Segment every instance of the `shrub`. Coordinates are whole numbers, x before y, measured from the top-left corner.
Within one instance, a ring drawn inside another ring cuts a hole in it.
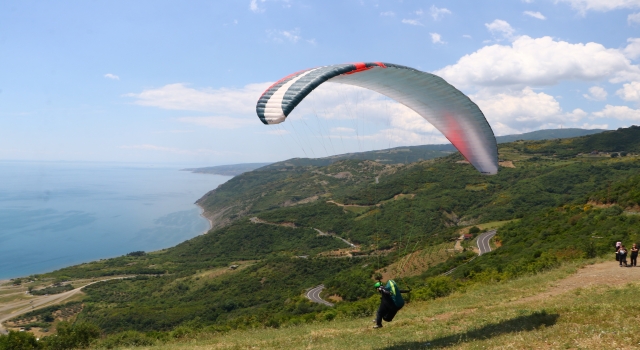
[[[126,331],[124,332],[118,333],[110,336],[103,340],[97,347],[101,348],[111,349],[123,347],[152,346],[157,342],[155,340],[138,331]]]
[[[33,334],[28,332],[20,332],[10,331],[8,335],[0,335],[0,350],[22,350],[41,349],[40,345]]]
[[[428,300],[446,296],[450,294],[458,288],[458,284],[453,280],[449,277],[445,276],[438,276],[431,278],[427,279],[426,286],[416,289],[413,293],[413,297],[416,300]]]
[[[92,342],[100,337],[101,331],[99,327],[91,323],[84,322],[72,325],[68,322],[60,322],[57,326],[57,335],[45,337],[43,341],[46,345],[46,349],[61,350],[79,348],[87,348]]]

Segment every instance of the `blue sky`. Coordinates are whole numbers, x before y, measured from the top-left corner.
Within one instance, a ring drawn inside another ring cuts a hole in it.
[[[264,126],[255,115],[255,101],[270,83],[298,70],[322,65],[361,61],[381,61],[405,65],[438,74],[470,96],[482,109],[497,135],[560,127],[612,128],[640,124],[640,0],[611,0],[327,1],[275,0],[211,1],[4,1],[0,2],[0,160],[35,160],[161,162],[206,165],[279,160],[297,156],[316,156],[414,144],[447,142],[434,128],[405,107],[372,92],[330,83],[311,94],[281,126]]]

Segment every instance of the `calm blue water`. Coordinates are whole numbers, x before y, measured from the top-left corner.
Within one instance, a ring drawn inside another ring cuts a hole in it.
[[[0,161],[0,279],[22,276],[50,271],[77,263],[122,255],[136,250],[151,251],[169,247],[202,233],[210,227],[208,221],[200,216],[201,210],[193,203],[208,191],[227,181],[231,177],[203,174],[195,174],[174,168],[146,165],[128,165],[105,163],[68,163]]]

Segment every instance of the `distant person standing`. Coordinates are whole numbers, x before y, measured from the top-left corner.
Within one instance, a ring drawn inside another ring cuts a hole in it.
[[[619,252],[621,246],[621,242],[616,242],[615,245],[615,255],[616,261],[620,261]]]
[[[619,251],[618,249],[619,261],[621,268],[623,263],[624,263],[625,267],[628,266],[627,261],[627,251],[623,244],[622,246],[621,244]]]
[[[638,254],[639,250],[636,243],[634,243],[631,249],[631,258],[630,265],[634,267],[636,267]]]

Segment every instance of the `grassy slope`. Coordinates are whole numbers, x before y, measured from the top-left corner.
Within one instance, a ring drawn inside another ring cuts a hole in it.
[[[534,215],[541,210],[569,203],[585,203],[595,191],[604,189],[609,181],[623,180],[640,171],[638,157],[574,157],[587,144],[605,145],[618,140],[628,140],[617,147],[632,151],[639,148],[640,130],[626,129],[623,133],[635,133],[636,138],[613,137],[607,133],[572,140],[506,144],[500,147],[501,158],[515,161],[516,169],[502,168],[498,176],[481,176],[469,165],[456,163],[460,158],[456,156],[393,168],[367,162],[345,161],[322,168],[293,168],[286,170],[253,171],[237,177],[222,186],[211,198],[216,206],[244,202],[246,210],[234,224],[195,238],[170,249],[140,257],[122,257],[66,268],[50,275],[77,277],[114,274],[166,274],[162,277],[116,282],[109,288],[87,288],[90,306],[80,317],[97,323],[109,332],[132,328],[147,331],[152,329],[167,330],[199,317],[200,322],[254,327],[281,321],[294,322],[300,317],[315,317],[313,308],[297,299],[305,288],[324,282],[328,285],[347,285],[342,290],[348,298],[357,299],[370,295],[370,289],[360,290],[368,285],[371,272],[402,257],[410,243],[418,249],[448,241],[451,236],[458,236],[456,224],[510,219]],[[477,259],[457,271],[458,277],[468,278],[485,272],[505,278],[520,275],[522,271],[508,271],[505,267],[518,260],[533,271],[557,265],[567,254],[557,251],[544,255],[535,251],[556,248],[552,243],[557,234],[539,229],[540,219],[527,234],[527,239],[550,240],[530,254],[520,254],[517,238],[504,235],[503,251],[508,255],[485,264],[489,258]],[[318,237],[311,227],[332,231],[372,249],[390,248],[391,255],[352,260],[313,258],[313,254],[339,247],[340,241],[330,237]],[[322,200],[302,205],[281,207],[286,200],[305,197],[312,194],[325,195],[341,203],[382,204],[369,207],[370,213],[350,212]],[[209,280],[197,279],[204,272],[243,259],[262,260],[241,271]],[[437,274],[467,260],[472,256],[464,255],[429,270],[415,281],[417,287],[425,283],[425,278]],[[266,220],[294,222],[303,227],[295,229],[276,226],[250,224],[246,218],[255,214]],[[617,223],[621,212],[604,215],[595,212],[586,219]],[[563,239],[561,249],[574,247],[576,259],[590,248],[577,245],[570,239]],[[554,229],[561,229],[576,214],[564,213],[556,218]],[[328,175],[350,171],[353,176],[337,178]],[[518,223],[506,225],[506,229],[518,232]],[[312,255],[308,260],[294,259],[294,255]],[[283,304],[282,299],[292,298],[294,306]],[[532,154],[530,148],[543,149],[544,153]],[[563,160],[553,154],[562,150]],[[397,194],[415,194],[394,199]],[[380,176],[378,185],[373,181],[376,175]],[[480,183],[485,190],[475,190]],[[513,241],[514,249],[507,248]]]
[[[403,309],[392,323],[387,323],[382,330],[372,330],[370,318],[344,319],[278,329],[266,329],[234,331],[224,334],[196,334],[186,339],[151,348],[156,349],[230,349],[245,348],[274,349],[323,349],[338,348],[361,349],[414,349],[435,348],[468,349],[493,348],[527,349],[548,348],[634,348],[640,341],[640,323],[635,311],[640,307],[640,301],[637,297],[638,283],[636,270],[634,282],[613,286],[602,285],[586,288],[576,288],[548,297],[541,297],[541,293],[553,288],[559,281],[576,272],[580,264],[572,263],[550,272],[498,283],[482,284],[471,287],[465,292],[460,292],[429,302],[412,302]]]

